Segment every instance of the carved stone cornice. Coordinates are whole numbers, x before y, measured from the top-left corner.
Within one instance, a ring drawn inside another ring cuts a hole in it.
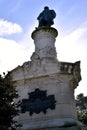
[[[37,29],[33,31],[31,35],[32,39],[35,39],[35,34],[36,36],[39,31],[41,35],[42,31],[44,34],[45,32],[45,34],[50,32],[52,35],[53,36],[57,37],[58,36],[58,32],[55,28],[51,27],[38,27],[40,28],[35,28]]]

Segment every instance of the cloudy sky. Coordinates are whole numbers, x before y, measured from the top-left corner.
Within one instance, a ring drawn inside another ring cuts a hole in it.
[[[37,17],[42,10],[43,10],[44,6],[49,6],[50,9],[54,9],[57,15],[54,21],[56,23],[52,26],[54,27],[58,30],[59,34],[59,35],[56,40],[55,47],[56,45],[58,59],[59,61],[70,62],[75,62],[80,60],[81,62],[81,69],[82,81],[80,82],[78,87],[75,92],[76,95],[80,93],[84,93],[84,95],[87,95],[87,84],[86,86],[87,78],[87,67],[86,69],[87,63],[87,0],[13,0],[0,0],[0,73],[6,72],[11,70],[18,66],[18,65],[22,65],[25,61],[29,61],[31,55],[34,50],[34,46],[33,41],[31,38],[31,34],[32,32],[38,25]]]

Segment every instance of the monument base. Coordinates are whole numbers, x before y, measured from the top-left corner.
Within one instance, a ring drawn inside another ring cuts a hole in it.
[[[49,120],[45,121],[47,120],[43,121],[39,121],[38,123],[38,120],[36,124],[36,122],[28,122],[24,121],[26,122],[23,124],[22,130],[83,130],[83,127],[81,123],[80,122],[76,122],[72,119],[69,120],[65,119],[55,119],[57,120],[53,120],[53,123],[51,120],[47,121]]]
[[[26,62],[21,66],[19,66],[10,72],[14,85],[17,86],[17,90],[19,95],[19,99],[17,99],[22,101],[21,110],[21,112],[19,116],[17,116],[17,120],[19,124],[23,124],[21,130],[83,130],[79,126],[77,118],[76,105],[74,97],[74,90],[78,85],[79,81],[81,80],[80,71],[80,61],[74,63],[60,62],[57,59],[55,44],[56,37],[58,33],[56,29],[51,27],[43,27],[37,29],[32,33],[32,37],[34,41],[35,47],[35,51],[32,55],[31,57],[31,61]]]
[[[41,130],[82,130],[82,128],[77,126],[72,126],[74,127],[69,127],[57,128],[52,128],[40,129]]]
[[[65,127],[57,128],[59,127],[51,128],[47,128],[35,129],[38,130],[85,130],[83,127],[79,126],[73,126],[71,127]],[[26,129],[29,130],[33,130],[31,129]]]

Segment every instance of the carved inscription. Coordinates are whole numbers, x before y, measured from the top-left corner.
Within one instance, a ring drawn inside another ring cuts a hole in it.
[[[23,99],[22,101],[21,112],[24,113],[27,111],[29,111],[30,116],[32,116],[33,113],[39,114],[40,112],[44,112],[42,113],[46,114],[48,108],[53,109],[55,109],[55,103],[56,103],[54,95],[49,95],[48,97],[46,92],[48,92],[46,90],[42,91],[44,90],[39,90],[37,87],[34,92],[29,93],[29,99]]]

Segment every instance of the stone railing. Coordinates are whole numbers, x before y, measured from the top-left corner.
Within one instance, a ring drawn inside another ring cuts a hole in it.
[[[80,65],[80,61],[74,63],[60,62],[60,72],[64,74],[68,74],[72,75],[72,78],[70,82],[72,86],[78,86],[79,81],[80,83],[81,78],[81,74]]]

